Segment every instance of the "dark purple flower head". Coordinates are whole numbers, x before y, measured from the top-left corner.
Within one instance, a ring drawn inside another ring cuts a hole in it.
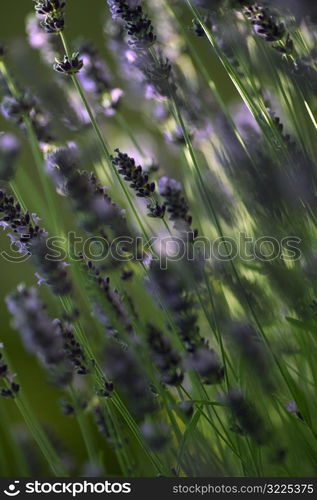
[[[192,21],[192,24],[189,29],[194,32],[197,37],[201,38],[206,36],[205,31],[198,19],[194,18]],[[212,24],[211,20],[209,16],[204,16],[203,20],[208,29],[211,30],[212,28]]]
[[[26,91],[20,94],[17,98],[10,95],[6,95],[1,102],[1,112],[5,118],[12,121],[24,132],[26,131],[25,122],[25,118],[28,118],[31,122],[34,131],[40,143],[49,143],[53,141],[53,135],[51,132],[51,118],[49,113],[43,110],[41,104],[33,95]]]
[[[66,2],[59,0],[35,0],[35,11],[42,19],[40,23],[45,32],[50,34],[54,33],[58,33],[64,29],[64,9],[66,5]]]
[[[168,269],[164,270],[153,260],[150,269],[151,282],[155,283],[155,294],[159,293],[163,304],[173,316],[173,320],[180,338],[187,352],[192,353],[204,345],[204,339],[200,336],[200,332],[197,323],[197,316],[195,310],[195,303],[191,295],[186,288],[186,283],[180,269],[174,264],[175,268],[170,265]]]
[[[69,145],[53,150],[46,155],[46,161],[47,167],[53,178],[56,184],[58,189],[68,196],[73,203],[75,210],[81,213],[84,229],[89,232],[105,236],[104,231],[105,227],[110,228],[117,237],[130,234],[126,221],[123,210],[111,200],[107,193],[105,187],[100,185],[95,174],[80,170],[79,153],[75,145]]]
[[[248,402],[245,397],[239,389],[230,389],[227,396],[226,401],[230,408],[233,414],[237,420],[242,432],[250,435],[258,444],[262,444],[267,441],[268,435],[265,423],[262,418],[253,405]]]
[[[121,0],[107,0],[113,19],[120,20],[123,22],[124,29],[127,35],[129,45],[138,50],[143,50],[149,47],[155,43],[156,39],[151,21],[143,11],[142,6],[138,5],[138,2],[133,2]]]
[[[54,293],[61,295],[70,293],[72,286],[66,268],[66,262],[47,258],[48,254],[47,235],[46,231],[38,225],[38,221],[36,217],[22,210],[21,205],[15,200],[13,196],[9,196],[4,192],[0,190],[0,213],[2,217],[0,220],[1,225],[6,229],[9,229],[13,232],[8,234],[11,240],[17,247],[20,253],[32,256],[33,261],[39,273],[47,282],[51,286]]]
[[[152,356],[153,361],[160,375],[160,378],[162,382],[168,385],[177,386],[182,383],[184,376],[181,367],[181,359],[178,353],[172,347],[168,338],[163,335],[161,331],[157,329],[154,325],[150,324],[148,326],[148,335],[147,340]]]
[[[174,227],[181,232],[192,232],[192,238],[197,237],[197,230],[191,231],[192,216],[189,213],[188,205],[184,196],[181,183],[180,183],[174,179],[164,176],[159,179],[158,184],[159,192],[164,199],[167,211],[170,216],[170,220],[174,221]]]
[[[188,369],[195,370],[200,376],[205,384],[215,384],[221,382],[224,376],[224,368],[220,361],[218,356],[214,350],[204,346],[194,351],[194,353],[187,355],[186,365]]]
[[[84,64],[82,59],[79,59],[79,53],[77,52],[72,54],[70,60],[66,54],[62,60],[61,60],[57,58],[55,59],[54,70],[57,72],[69,75],[72,75],[77,73],[82,69]]]
[[[115,149],[116,155],[112,159],[113,164],[118,170],[119,174],[123,176],[125,180],[129,182],[131,188],[135,190],[138,197],[150,197],[155,190],[155,182],[149,182],[148,174],[143,172],[141,165],[137,166],[134,159],[130,157],[125,153],[120,152],[120,149]]]
[[[52,15],[63,10],[66,5],[66,2],[62,0],[33,0],[35,3],[35,11],[39,14],[44,15],[48,15],[48,14]]]
[[[110,12],[112,16],[113,19],[123,19],[127,14],[129,10],[129,1],[123,0],[107,0],[107,2],[110,8]]]
[[[149,216],[163,218],[165,213],[165,207],[159,203],[155,197],[155,183],[150,181],[148,173],[144,171],[141,165],[137,165],[134,159],[125,153],[120,152],[120,149],[115,149],[116,155],[112,159],[113,165],[117,168],[120,175],[122,175],[125,181],[129,182],[130,187],[135,191],[138,197],[150,199],[147,207],[149,211]]]
[[[60,32],[64,29],[64,17],[62,16],[54,17],[46,16],[46,17],[40,24],[46,33],[50,34],[54,34]]]
[[[48,169],[52,172],[56,169],[58,169],[63,177],[68,177],[77,170],[79,162],[79,153],[76,147],[64,146],[65,147],[60,147],[48,152],[45,158]]]
[[[66,353],[68,359],[72,364],[75,371],[78,375],[85,375],[89,373],[89,369],[87,360],[83,349],[79,342],[76,339],[73,326],[67,323],[64,323],[59,320],[55,320],[54,324],[58,327],[63,340],[63,348]]]
[[[172,67],[168,58],[166,58],[159,53],[157,58],[154,60],[149,58],[145,58],[142,64],[143,68],[143,71],[147,85],[152,87],[152,92],[154,96],[168,97],[169,99],[176,91],[176,86],[173,81],[172,76]]]
[[[107,421],[106,413],[103,407],[104,406],[99,405],[94,407],[92,411],[96,425],[97,425],[98,430],[112,447],[114,446],[113,440],[112,440],[110,431],[109,430],[109,424]],[[99,477],[101,473],[101,470],[95,477]],[[87,477],[91,477],[91,475],[87,475]]]
[[[106,300],[108,304],[111,308],[118,322],[120,322],[124,329],[129,335],[133,335],[134,333],[133,327],[126,309],[117,290],[111,288],[110,279],[111,278],[102,276],[100,267],[98,267],[91,261],[86,262],[88,272],[90,277],[97,285],[100,291],[99,297]],[[103,312],[102,310],[103,304],[99,303],[95,309],[99,320],[104,324],[110,324],[107,316],[103,318]],[[117,332],[112,332],[114,337],[120,342],[122,343],[118,336]]]
[[[114,343],[106,348],[105,355],[105,364],[107,371],[120,391],[122,392],[128,401],[131,412],[135,415],[142,416],[148,413],[151,413],[156,410],[156,405],[153,397],[150,391],[150,385],[143,366],[137,360],[132,351],[123,349],[117,344]]]
[[[8,95],[4,97],[1,103],[1,110],[4,117],[13,121],[19,125],[23,119],[23,115],[27,114],[29,115],[35,105],[35,101],[33,97],[27,93],[23,93],[19,98]]]
[[[153,98],[164,99],[170,97],[172,93],[177,90],[172,78],[172,69],[169,60],[161,54],[160,50],[154,47],[149,50],[156,42],[156,36],[153,29],[152,23],[144,12],[142,6],[137,2],[118,1],[114,0],[108,0],[113,18],[117,20],[121,21],[122,30],[116,41],[113,42],[116,48],[125,53],[125,58],[127,61],[123,66],[129,73],[133,72],[133,79],[142,81],[148,97]],[[128,45],[129,50],[126,50]]]
[[[5,346],[1,343],[0,344],[0,396],[5,397],[9,397],[14,398],[18,394],[20,387],[14,380],[15,376],[10,370],[5,360],[4,355],[1,351]],[[1,382],[3,382],[4,387],[3,387]]]
[[[277,23],[277,22],[271,12],[266,7],[256,4],[245,8],[245,14],[250,20],[256,33],[263,38],[268,42],[273,42],[281,40],[285,34],[285,27],[283,23]]]

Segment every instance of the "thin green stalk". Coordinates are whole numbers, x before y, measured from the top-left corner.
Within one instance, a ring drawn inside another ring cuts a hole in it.
[[[215,323],[214,328],[214,332],[220,348],[223,361],[225,370],[225,378],[227,389],[229,388],[229,376],[227,368],[227,364],[229,366],[235,378],[237,379],[237,375],[234,369],[229,357],[226,352],[223,341],[222,336],[219,330],[218,322],[217,322],[215,306],[213,297],[212,292],[206,271],[207,270],[203,269],[204,278],[208,293],[210,303],[212,310]]]
[[[170,88],[170,100],[174,109],[172,113],[176,119],[181,128],[191,160],[194,166],[197,175],[199,179],[199,183],[198,187],[203,197],[212,208],[212,213],[214,221],[217,215],[216,214],[211,203],[207,192],[206,191],[205,184],[202,178],[199,167],[190,138],[177,102],[177,97],[174,92],[173,93]],[[220,344],[224,365],[226,366],[226,356],[222,340],[219,333],[218,342],[219,340]],[[156,54],[150,47],[148,50],[154,62],[157,62]],[[209,321],[209,318],[205,309],[206,308],[202,308],[205,314],[208,321]],[[227,371],[225,368],[226,376],[227,385],[228,383],[228,376]],[[207,279],[207,288],[209,291],[211,297],[208,281]],[[219,220],[218,222],[217,227],[220,227]],[[197,287],[194,288],[197,294]],[[223,238],[224,238],[223,234],[219,233]],[[199,301],[200,297],[198,293]],[[228,251],[228,256],[230,253]]]
[[[222,434],[209,416],[203,411],[202,410],[202,415],[208,422],[214,430],[217,436],[221,438],[223,442],[227,445],[236,456],[243,462],[242,458],[235,449],[231,442],[227,439],[225,435]],[[186,389],[182,385],[181,387],[182,391],[184,392],[187,398],[191,399],[190,395]]]
[[[16,396],[15,395],[14,401],[20,413],[41,451],[52,471],[57,476],[66,476],[68,475],[65,468],[43,429],[39,423],[34,413],[31,409],[22,388]],[[4,353],[8,365],[10,368],[11,363],[7,352]]]
[[[29,472],[25,456],[24,458],[23,453],[15,435],[14,430],[12,430],[12,421],[4,403],[0,407],[0,419],[2,428],[5,432],[10,442],[10,449],[14,458],[15,464],[15,473],[24,477],[28,476]],[[4,465],[3,463],[2,475],[9,475],[5,472]],[[5,466],[8,463],[7,458],[3,455]],[[3,448],[4,447],[0,446],[0,463],[2,457],[1,453]]]
[[[254,161],[253,160],[251,153],[250,153],[244,140],[232,118],[232,117],[225,102],[217,88],[215,83],[201,58],[199,53],[196,49],[190,38],[189,34],[189,30],[184,28],[178,17],[176,10],[173,6],[169,4],[167,0],[162,0],[164,5],[174,18],[181,32],[185,39],[192,57],[202,76],[212,93],[225,116],[228,122],[231,126],[233,130],[236,137],[243,148],[244,152],[246,153],[250,160]]]
[[[115,407],[113,407],[113,411],[111,413],[111,417],[109,417],[113,426],[114,444],[118,461],[120,465],[122,471],[124,475],[129,476],[131,475],[133,469],[132,468],[128,455],[126,451],[126,443],[120,439],[120,432],[116,412],[117,411]]]
[[[18,188],[15,180],[11,180],[9,183],[9,185],[16,200],[18,200],[24,212],[27,212],[27,208],[26,205],[23,200]]]
[[[59,236],[60,234],[59,224],[57,221],[56,213],[57,211],[54,200],[52,194],[51,187],[48,182],[48,180],[44,171],[44,161],[42,152],[39,148],[37,138],[30,120],[29,117],[25,117],[24,121],[27,131],[32,152],[33,156],[37,169],[40,180],[44,193],[45,201],[47,202],[50,215],[52,222],[52,227],[54,236]],[[48,224],[50,223],[50,219],[48,219]]]
[[[64,466],[61,461],[56,452],[53,448],[42,428],[38,423],[36,418],[33,412],[32,412],[24,395],[21,392],[15,399],[15,403],[32,435],[35,441],[39,447],[42,453],[55,476],[60,476],[67,477],[68,475]]]
[[[164,471],[164,467],[153,453],[149,452],[140,433],[140,431],[137,425],[117,393],[115,391],[112,396],[112,401],[115,405],[137,440],[141,447],[141,448],[158,472]],[[94,359],[93,377],[96,387],[103,388],[100,381],[104,377],[104,373],[101,369],[98,363],[98,357],[96,357],[90,347],[87,337],[78,323],[74,325],[76,334],[76,336],[87,354],[88,359]],[[74,309],[71,303],[70,298],[60,297],[61,302],[66,312],[68,313]]]
[[[273,120],[266,107],[263,98],[260,98],[259,102],[256,102],[252,95],[244,84],[236,69],[222,53],[218,46],[212,33],[204,21],[198,9],[193,5],[191,0],[186,0],[188,6],[190,10],[202,27],[209,42],[218,58],[224,67],[242,99],[260,127],[264,135],[272,148],[272,152],[276,155],[277,160],[281,160],[281,153],[287,156],[287,148],[281,134],[274,124]],[[279,145],[279,151],[277,151],[277,147],[274,141]],[[242,62],[239,58],[239,63],[243,63]]]
[[[113,402],[124,418],[135,438],[143,450],[150,462],[158,473],[161,473],[167,469],[162,462],[161,464],[161,460],[157,458],[154,454],[150,452],[145,444],[143,439],[140,433],[140,431],[134,420],[126,409],[116,393],[115,393],[112,399]]]
[[[122,114],[118,110],[115,115],[115,118],[118,123],[127,134],[130,139],[132,143],[143,159],[147,159],[147,154],[146,156],[145,152],[137,140],[129,124]]]
[[[98,456],[95,444],[93,435],[91,431],[91,426],[89,421],[83,410],[78,403],[78,399],[76,395],[75,389],[71,386],[69,386],[68,391],[73,405],[75,410],[75,416],[78,423],[88,456],[92,464],[98,464]]]
[[[199,406],[196,410],[196,411],[188,425],[182,437],[180,444],[177,458],[176,469],[177,475],[179,475],[182,464],[184,452],[185,452],[185,447],[188,439],[195,430],[201,415],[201,409]]]
[[[103,151],[110,166],[114,171],[117,178],[128,200],[130,206],[136,218],[145,237],[149,240],[149,238],[144,226],[140,219],[139,215],[136,210],[127,190],[124,185],[123,181],[115,168],[114,168],[110,159],[109,149],[102,135],[96,120],[88,102],[83,91],[79,82],[75,75],[71,75],[74,84],[81,98],[89,116],[94,129],[97,136],[102,147]],[[70,52],[64,34],[60,31],[60,36],[67,56],[70,58]],[[165,220],[163,222],[170,232]]]
[[[193,146],[186,127],[175,96],[171,95],[176,116],[181,128],[186,144],[198,181],[198,188],[209,209],[217,231],[223,242],[228,256],[230,256],[230,251],[218,217],[206,188],[204,180],[202,176],[200,168],[197,161]],[[255,316],[255,314],[242,284],[238,273],[232,259],[229,260],[233,272],[242,291],[247,305],[258,326],[260,325],[258,320]]]
[[[230,251],[220,223],[220,221],[213,206],[213,204],[207,192],[195,154],[190,138],[185,125],[175,97],[171,96],[173,100],[173,104],[177,118],[182,130],[188,151],[197,175],[198,181],[198,187],[203,197],[207,203],[218,233],[224,244],[228,256],[230,255]],[[284,380],[292,395],[294,396],[294,391],[288,377],[279,360],[273,350],[260,322],[241,281],[239,274],[232,259],[229,259],[230,266],[244,297],[245,303],[262,337],[265,342],[266,346],[275,362]]]
[[[126,471],[126,464],[130,464],[125,450],[125,445],[123,442],[123,448],[117,446],[116,443],[119,439],[117,419],[115,412],[111,412],[108,407],[111,403],[111,399],[103,401],[99,397],[99,403],[101,407],[108,415],[108,417],[112,424],[111,428],[108,429],[115,446],[115,452],[120,465],[123,467],[122,471]],[[84,348],[89,359],[95,359],[93,354],[94,350],[90,347],[91,341],[89,342],[79,324],[74,324],[75,328],[76,336],[78,340]],[[84,293],[86,288],[86,283],[83,279],[81,271],[80,273],[75,273],[75,277],[78,283],[78,288],[80,291],[83,299],[86,304],[87,310],[90,314],[91,309],[86,293]],[[90,378],[92,382],[92,386],[101,388],[100,377],[104,376],[100,368],[97,374],[97,370],[93,372],[92,376]],[[60,300],[64,310],[68,313],[72,310],[73,306],[72,301],[60,296]],[[100,338],[104,337],[104,332],[101,333]],[[96,449],[94,452],[95,458],[97,457]],[[99,325],[97,322],[96,327],[99,331]],[[92,455],[91,450],[88,454]],[[96,463],[99,462],[98,458]]]
[[[51,187],[48,182],[48,180],[44,171],[44,164],[43,155],[39,147],[35,131],[31,121],[28,115],[24,113],[23,120],[27,133],[27,135],[38,174],[43,191],[50,213],[52,220],[52,228],[57,236],[59,233],[58,224],[56,218],[56,209],[52,195]],[[15,84],[8,70],[3,61],[0,61],[0,69],[13,97],[20,98],[20,93]]]
[[[110,168],[113,172],[121,188],[137,222],[143,234],[147,240],[149,240],[149,236],[145,227],[141,219],[129,193],[122,180],[120,175],[115,167],[112,163],[108,145],[102,134],[96,119],[87,99],[83,90],[75,74],[70,76],[76,89],[82,101],[89,116],[92,125],[108,164]],[[71,58],[70,52],[64,34],[60,31],[60,37],[64,47],[67,56]]]
[[[174,109],[174,112],[182,131],[189,154],[199,181],[198,187],[209,207],[218,233],[223,241],[228,255],[231,255],[216,212],[205,188],[205,186],[195,154],[192,146],[190,137],[188,133],[177,102],[177,98],[171,91],[170,96]],[[213,36],[208,28],[205,24],[198,10],[192,4],[190,0],[186,0],[191,10],[201,25],[208,39],[221,61],[224,65],[243,98],[245,102],[257,121],[260,115],[259,113],[254,113],[253,108],[253,103],[249,98],[247,94],[243,89],[238,78],[234,71],[222,56],[215,43]],[[290,386],[285,377],[285,374],[277,358],[273,352],[268,341],[247,294],[246,294],[238,273],[231,258],[230,263],[231,267],[244,296],[246,304],[250,313],[266,342],[266,344],[274,358],[284,379],[287,383],[288,387]],[[272,119],[268,114],[265,105],[261,110],[269,125],[272,125]],[[275,135],[281,143],[281,136],[276,132]],[[285,144],[282,140],[282,149],[285,153]],[[261,129],[263,127],[263,118],[260,122]],[[153,51],[150,50],[151,55],[155,59]],[[274,125],[272,130],[275,130]]]

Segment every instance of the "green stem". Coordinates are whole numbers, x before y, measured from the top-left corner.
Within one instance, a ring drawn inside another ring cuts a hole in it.
[[[143,234],[147,240],[149,240],[149,236],[145,227],[135,207],[129,192],[112,162],[111,157],[107,143],[102,134],[96,119],[87,99],[83,90],[76,76],[77,75],[72,74],[71,78],[76,89],[83,103],[88,114],[95,133],[100,144],[102,150],[106,158],[108,165],[113,172],[120,186],[123,191],[127,201],[139,226]],[[70,53],[65,36],[61,31],[60,36],[67,56],[70,60],[71,56]]]
[[[78,423],[80,430],[87,452],[89,459],[93,465],[98,463],[98,456],[94,441],[93,435],[92,435],[90,423],[86,415],[83,410],[78,403],[78,399],[76,396],[75,389],[71,386],[69,386],[68,391],[74,407],[76,419]]]
[[[60,233],[59,226],[56,215],[57,209],[56,209],[50,185],[49,186],[48,180],[44,171],[44,161],[42,152],[39,148],[37,138],[30,120],[29,117],[25,117],[24,121],[27,131],[32,152],[33,156],[37,169],[41,184],[44,194],[45,201],[47,202],[50,215],[52,219],[52,227],[54,236],[59,236]]]
[[[277,160],[282,164],[281,153],[288,156],[287,147],[281,133],[280,132],[275,125],[272,118],[265,105],[263,98],[261,96],[258,102],[252,97],[252,87],[248,92],[248,89],[241,79],[238,72],[218,47],[214,36],[204,21],[198,9],[193,5],[191,0],[186,0],[188,6],[192,13],[200,24],[203,29],[208,40],[218,58],[224,67],[240,96],[255,119],[260,127],[264,135],[271,146]],[[277,152],[277,146],[274,142],[275,140],[278,145],[279,149]],[[239,64],[241,61],[239,58]]]
[[[37,170],[43,192],[48,205],[51,217],[53,222],[52,227],[56,235],[59,235],[58,224],[56,218],[56,210],[50,186],[44,171],[44,162],[43,155],[39,147],[38,141],[30,118],[27,114],[23,114],[23,119],[32,153]],[[19,91],[6,66],[2,60],[0,63],[0,71],[3,75],[4,78],[13,97],[20,98],[21,96]]]
[[[120,465],[122,471],[125,476],[129,476],[133,470],[126,450],[126,443],[120,437],[120,431],[116,413],[116,409],[113,405],[113,409],[109,418],[111,422],[113,428],[114,444],[118,461]]]
[[[225,102],[217,88],[215,83],[203,62],[198,51],[197,51],[188,34],[188,30],[184,28],[178,17],[176,9],[171,5],[169,5],[167,0],[161,0],[165,6],[169,11],[174,18],[178,26],[188,45],[190,53],[192,54],[193,59],[201,74],[206,83],[210,89],[214,97],[232,128],[236,137],[243,148],[244,151],[253,162],[251,154],[248,149],[246,144],[236,125],[233,120],[231,115]]]
[[[30,408],[29,403],[24,394],[22,388],[14,398],[14,401],[20,413],[41,451],[52,471],[57,476],[62,475],[66,477],[68,475],[65,468],[43,429],[39,423],[35,415]],[[3,352],[9,368],[11,363],[7,352]]]
[[[118,111],[117,111],[115,115],[115,118],[118,123],[125,131],[129,137],[132,143],[135,147],[142,157],[144,159],[148,158],[143,149],[137,140],[129,124],[125,119],[123,115]]]
[[[13,194],[16,200],[20,202],[21,207],[24,212],[27,212],[27,207],[23,200],[16,183],[14,180],[11,180],[9,184]]]
[[[60,476],[67,477],[68,474],[58,455],[52,446],[41,426],[37,422],[37,420],[34,414],[31,410],[25,397],[22,394],[15,398],[15,402],[31,433],[35,441],[38,445],[42,453],[53,472],[55,476]]]
[[[186,144],[186,145],[198,179],[198,186],[203,198],[206,201],[214,222],[217,231],[224,244],[228,256],[230,256],[230,249],[227,242],[218,217],[211,200],[206,189],[204,181],[196,158],[192,144],[177,103],[177,99],[172,95],[171,96],[176,113]],[[275,362],[281,374],[283,379],[293,396],[294,394],[292,387],[284,370],[278,358],[275,354],[253,307],[241,281],[239,274],[232,259],[228,259],[234,276],[242,292],[247,308],[257,327],[265,343],[267,348]]]
[[[5,452],[7,446],[9,446],[8,441],[10,444],[10,449],[14,458],[15,466],[15,472],[17,475],[28,476],[29,473],[27,465],[21,449],[18,444],[16,436],[12,427],[12,422],[10,416],[8,412],[5,404],[0,404],[0,417],[2,432],[6,435],[2,437],[1,441],[4,445],[0,447],[0,459],[1,471],[2,475],[9,476],[10,474],[8,457]],[[5,437],[9,438],[7,443],[5,443]]]
[[[240,456],[231,442],[227,439],[225,435],[222,434],[209,416],[202,410],[201,411],[202,415],[208,422],[214,430],[216,434],[231,450],[242,462],[243,460],[241,456]],[[181,387],[182,391],[184,392],[186,396],[190,399],[190,395],[186,389],[182,385]]]
[[[137,440],[143,451],[155,468],[156,472],[161,472],[164,470],[164,466],[160,462],[147,448],[141,435],[138,427],[130,413],[121,400],[118,394],[115,392],[112,397],[112,402],[113,402]],[[93,374],[92,376],[95,386],[102,389],[101,379],[104,378],[104,373],[98,363],[98,359],[90,347],[89,342],[82,328],[77,324],[75,327],[76,336],[87,354],[87,358],[94,360]],[[69,312],[73,310],[73,306],[71,303],[69,298],[60,297],[61,302],[66,312]]]

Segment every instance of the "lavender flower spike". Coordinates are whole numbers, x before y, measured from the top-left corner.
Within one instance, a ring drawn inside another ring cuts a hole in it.
[[[182,184],[174,179],[164,176],[159,179],[158,184],[158,188],[161,195],[165,200],[167,211],[170,215],[170,220],[174,221],[174,227],[182,232],[184,231],[189,231],[192,222],[192,218],[188,210],[188,206],[185,198],[182,191]],[[195,229],[193,232],[193,238],[197,237],[197,232]]]
[[[16,291],[6,297],[7,308],[13,317],[13,325],[20,333],[26,349],[30,352],[36,354],[41,362],[49,371],[53,378],[55,383],[62,386],[70,382],[71,376],[71,366],[67,358],[62,335],[58,324],[47,315],[44,304],[40,301],[34,288],[28,288],[24,285],[19,285]]]
[[[35,4],[35,10],[38,15],[42,18],[41,25],[45,32],[50,33],[58,33],[64,29],[65,20],[64,19],[64,9],[67,3],[62,0],[34,0]]]
[[[121,153],[119,149],[115,149],[116,156],[112,158],[112,163],[118,170],[119,174],[123,176],[124,180],[129,182],[130,187],[135,191],[138,197],[150,199],[150,201],[147,206],[149,210],[149,216],[154,217],[163,218],[165,214],[165,205],[160,205],[156,199],[154,199],[155,187],[155,183],[149,180],[149,175],[145,173],[140,165],[136,166],[135,160],[124,153]]]

